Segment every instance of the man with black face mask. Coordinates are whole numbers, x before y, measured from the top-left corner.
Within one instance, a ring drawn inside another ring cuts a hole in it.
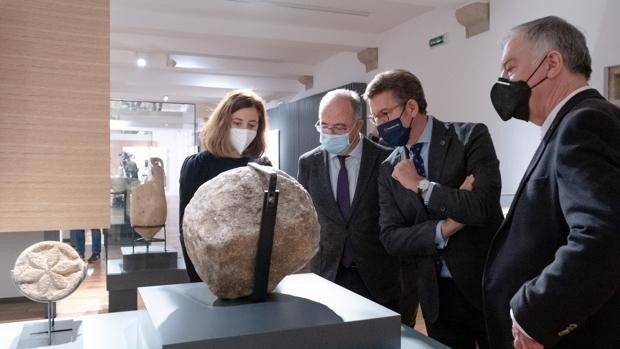
[[[584,35],[576,28],[559,17],[546,17],[516,26],[505,46],[502,59],[503,75],[491,90],[491,101],[503,120],[514,118],[529,121],[541,127],[541,141],[517,190],[506,219],[494,237],[486,264],[483,283],[486,321],[492,348],[620,348],[620,216],[617,211],[620,203],[620,110],[587,85],[591,70],[591,61]]]
[[[482,269],[490,240],[503,218],[499,202],[501,184],[498,160],[488,130],[483,124],[463,123],[445,123],[426,113],[427,105],[421,83],[415,75],[403,70],[394,70],[378,74],[367,86],[365,97],[370,107],[371,119],[376,125],[381,138],[396,148],[381,166],[379,174],[380,238],[389,253],[400,257],[403,289],[403,318],[415,316],[419,297],[428,335],[453,348],[489,348],[483,320],[481,292]]]
[[[492,87],[491,94],[491,101],[498,114],[502,120],[507,121],[511,118],[515,118],[525,121],[529,121],[530,112],[529,109],[529,101],[532,90],[546,80],[546,75],[537,83],[530,87],[529,83],[531,79],[545,61],[547,55],[545,55],[535,69],[525,81],[512,81],[504,77],[498,78],[498,82]]]

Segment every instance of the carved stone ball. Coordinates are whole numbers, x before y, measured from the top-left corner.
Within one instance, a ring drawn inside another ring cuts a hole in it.
[[[183,224],[184,239],[188,255],[192,261],[198,274],[216,296],[223,299],[233,299],[249,295],[253,293],[254,272],[261,218],[264,193],[268,188],[268,176],[250,167],[242,167],[224,172],[201,186],[185,209]],[[318,250],[320,228],[313,203],[309,195],[297,181],[283,172],[278,171],[277,186],[279,194],[268,288],[270,293],[286,275],[296,272],[306,265]]]
[[[13,277],[16,285],[24,295],[31,299],[42,302],[55,301],[65,298],[77,288],[85,275],[85,263],[74,249],[67,244],[56,241],[44,241],[32,245],[24,250],[17,258],[13,272]]]

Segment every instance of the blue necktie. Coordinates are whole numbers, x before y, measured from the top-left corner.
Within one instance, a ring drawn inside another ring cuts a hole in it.
[[[350,212],[350,196],[349,187],[348,172],[345,165],[345,161],[348,156],[340,156],[339,154],[338,158],[340,162],[340,169],[338,174],[336,199],[341,214],[345,222],[348,220]],[[353,252],[349,237],[346,238],[341,258],[341,264],[345,267],[351,267],[353,260]]]
[[[426,178],[424,162],[421,156],[421,151],[424,143],[417,143],[413,145],[410,148],[412,156],[412,160],[416,168],[419,175]],[[433,260],[437,274],[440,275],[443,265],[441,258],[438,254],[433,254]]]
[[[417,143],[413,145],[410,148],[412,156],[412,160],[416,168],[419,175],[423,177],[426,177],[424,162],[421,155],[421,151],[423,147],[424,143]]]

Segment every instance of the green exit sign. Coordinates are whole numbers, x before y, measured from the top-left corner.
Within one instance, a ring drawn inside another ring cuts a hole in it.
[[[438,36],[437,36],[430,39],[429,42],[429,47],[434,47],[443,44],[447,42],[447,34],[443,34]]]

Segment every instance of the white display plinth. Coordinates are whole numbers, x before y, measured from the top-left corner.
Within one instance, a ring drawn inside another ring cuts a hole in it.
[[[265,302],[255,303],[218,300],[204,283],[194,283],[138,288],[138,304],[141,328],[149,341],[144,348],[212,348],[216,349],[269,348],[322,348],[327,349],[400,348],[400,315],[314,274],[297,274],[288,276],[281,282]]]
[[[76,330],[77,334],[72,340],[63,344],[50,346],[41,346],[41,348],[66,349],[108,349],[112,348],[117,349],[133,349],[138,348],[143,341],[140,337],[137,314],[134,310],[133,312],[122,312],[106,314],[101,314],[79,317],[74,320],[78,326]],[[20,348],[18,345],[21,334],[25,328],[38,325],[43,326],[47,326],[47,320],[36,320],[38,321],[20,322],[0,324],[0,349],[17,349],[38,347],[35,343],[36,338],[33,338],[32,346],[28,345]],[[55,321],[62,321],[65,319],[58,319]]]

